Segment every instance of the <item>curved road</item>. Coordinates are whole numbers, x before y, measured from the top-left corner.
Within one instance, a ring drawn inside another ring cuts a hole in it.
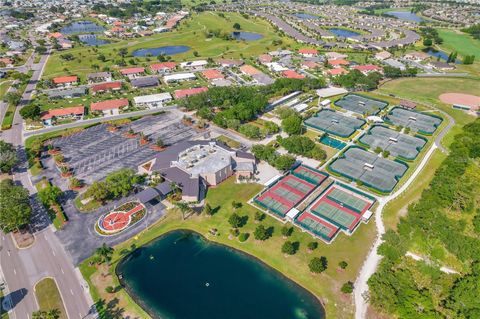
[[[38,305],[34,293],[34,286],[41,279],[45,277],[51,277],[55,278],[64,303],[68,318],[92,318],[93,305],[87,286],[78,270],[74,268],[70,258],[59,241],[51,225],[35,232],[35,242],[31,247],[24,249],[17,249],[11,235],[1,234],[0,267],[0,277],[2,273],[6,288],[4,292],[6,301],[13,307],[9,313],[10,319],[29,319],[34,311],[38,310]],[[37,83],[41,76],[49,55],[49,52],[41,57],[40,63],[31,66],[34,71],[15,113],[12,129],[2,132],[1,138],[17,147],[20,164],[14,170],[14,180],[29,190],[32,198],[34,213],[42,219],[46,219],[45,213],[34,201],[36,190],[31,183],[27,168],[26,154],[23,144],[22,119],[18,111],[30,102]]]
[[[424,169],[433,153],[438,148],[444,152],[448,152],[441,144],[441,142],[446,133],[452,128],[456,121],[449,115],[433,106],[436,110],[440,112],[446,117],[449,122],[436,137],[434,142],[417,167],[414,172],[402,186],[395,192],[383,198],[379,198],[379,205],[375,213],[375,220],[377,231],[377,237],[362,267],[354,285],[355,319],[361,319],[366,318],[366,314],[368,306],[368,298],[366,297],[368,294],[368,280],[376,270],[382,257],[377,252],[378,248],[381,244],[383,242],[382,237],[385,232],[385,227],[382,218],[382,212],[387,203],[395,199],[406,190],[413,182],[421,171]]]

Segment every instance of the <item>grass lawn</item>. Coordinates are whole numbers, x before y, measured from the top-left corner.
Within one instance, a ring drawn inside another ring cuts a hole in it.
[[[216,138],[216,139],[224,143],[231,148],[237,149],[238,148],[242,145],[241,144],[240,142],[229,137],[224,135],[221,135]]]
[[[6,111],[1,125],[1,129],[4,130],[10,129],[13,123],[14,115],[15,115],[16,107],[15,105],[9,104]]]
[[[459,55],[463,56],[468,55],[475,55],[477,62],[480,60],[480,40],[475,39],[471,36],[458,30],[444,29],[437,29],[440,36],[445,41],[439,46],[448,53],[453,51],[457,51]]]
[[[273,46],[273,40],[281,40],[283,45],[292,45],[295,40],[279,36],[267,21],[253,17],[247,19],[237,13],[224,13],[224,18],[213,12],[205,12],[199,14],[193,13],[191,17],[181,22],[178,28],[171,32],[158,34],[148,37],[124,40],[96,48],[80,46],[70,50],[55,53],[50,57],[44,72],[44,78],[49,78],[67,73],[76,74],[82,76],[95,70],[91,65],[98,64],[100,68],[113,66],[119,58],[117,50],[121,48],[128,48],[129,54],[137,49],[158,47],[168,45],[186,45],[191,47],[191,51],[171,56],[176,61],[196,60],[209,57],[214,58],[228,57],[233,58],[256,56],[268,50],[272,50],[281,45]],[[264,37],[256,41],[227,41],[221,38],[207,38],[206,31],[220,30],[226,33],[233,31],[233,23],[239,23],[244,31],[261,33]],[[157,61],[156,57],[137,58],[138,63],[148,65]],[[66,53],[71,53],[75,58],[70,61],[65,61],[59,57]],[[107,59],[104,63],[96,59],[100,54],[104,54]],[[127,55],[126,60],[131,60]],[[196,51],[198,56],[193,55]]]
[[[0,82],[0,100],[3,100],[3,98],[7,92],[13,82],[12,80],[5,80]]]
[[[180,218],[180,213],[172,211],[167,214],[166,218],[139,235],[115,247],[115,253],[112,265],[108,270],[104,267],[91,266],[88,259],[79,266],[85,278],[89,283],[94,300],[119,298],[119,307],[124,308],[126,315],[141,316],[143,312],[137,307],[123,289],[113,294],[106,293],[104,288],[108,285],[118,286],[118,281],[113,274],[116,262],[121,258],[120,252],[130,248],[133,243],[138,247],[169,231],[177,229],[190,229],[198,232],[211,240],[233,247],[255,256],[312,292],[324,302],[328,317],[335,318],[351,318],[354,310],[351,297],[340,292],[340,287],[348,280],[354,281],[366,255],[376,234],[373,221],[366,225],[362,224],[352,237],[340,234],[332,244],[328,245],[318,240],[319,248],[312,253],[308,253],[306,246],[310,242],[315,240],[309,234],[303,233],[297,228],[288,240],[300,242],[300,249],[294,256],[285,257],[281,252],[281,247],[285,240],[280,234],[280,230],[283,224],[268,216],[262,223],[267,227],[274,227],[273,237],[263,242],[256,241],[253,237],[253,232],[257,225],[253,217],[256,209],[245,203],[263,188],[259,184],[235,184],[233,177],[216,188],[208,190],[207,201],[216,212],[211,218],[203,215],[191,217],[184,221]],[[248,216],[248,223],[239,231],[251,233],[250,237],[246,242],[242,243],[235,239],[229,239],[229,229],[228,218],[233,211],[231,204],[233,200],[242,202],[243,207],[237,210],[239,214]],[[308,268],[308,262],[315,256],[325,256],[328,261],[328,269],[320,275],[312,275]],[[207,234],[212,227],[218,229],[219,236],[213,237]],[[349,264],[346,270],[339,270],[338,263],[344,260]],[[107,270],[110,275],[105,277]]]
[[[60,312],[59,319],[67,319],[67,315],[65,310],[61,296],[56,283],[54,279],[50,278],[44,278],[36,284],[34,288],[35,294],[40,310],[49,311],[47,310],[58,309]]]

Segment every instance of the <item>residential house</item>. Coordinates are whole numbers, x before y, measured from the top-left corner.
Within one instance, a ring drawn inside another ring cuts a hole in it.
[[[135,106],[139,107],[150,108],[150,109],[154,108],[163,107],[164,104],[171,101],[172,100],[172,96],[167,92],[164,93],[154,94],[134,97],[134,102]]]
[[[220,59],[216,62],[221,65],[220,66],[224,68],[239,67],[244,64],[243,60],[225,59]]]
[[[325,55],[328,60],[344,60],[348,58],[348,55],[346,54],[334,52],[326,52]]]
[[[196,75],[193,73],[177,73],[173,74],[165,75],[162,80],[166,83],[173,83],[185,81],[190,80],[194,80],[196,79]]]
[[[174,62],[163,62],[161,63],[157,63],[150,65],[150,68],[152,72],[161,74],[165,74],[169,73],[174,70],[175,70],[176,66],[176,63]]]
[[[245,64],[240,67],[240,71],[244,74],[250,76],[252,76],[256,74],[261,74],[262,72],[254,67],[250,65]]]
[[[58,87],[68,87],[74,84],[78,83],[78,77],[74,75],[70,76],[65,76],[57,77],[53,78],[53,84],[54,84]]]
[[[282,72],[283,77],[291,79],[303,79],[306,77],[302,74],[300,74],[294,70],[286,70]]]
[[[87,74],[87,78],[89,83],[109,82],[113,81],[112,80],[112,74],[109,72],[96,72],[98,73],[93,73]]]
[[[221,72],[215,69],[208,69],[210,70],[206,70],[202,71],[202,75],[208,80],[211,81],[219,79],[224,79],[225,77]]]
[[[445,63],[447,62],[437,61],[432,61],[427,63],[427,66],[434,69],[442,71],[453,70],[455,69],[455,66],[451,64]]]
[[[56,121],[64,119],[79,120],[83,119],[83,116],[85,112],[85,109],[83,105],[78,106],[55,109],[51,109],[41,114],[41,119],[44,125],[49,126],[53,125]]]
[[[93,112],[102,112],[104,116],[118,115],[121,109],[129,106],[129,101],[126,97],[122,99],[117,99],[91,103],[90,107],[90,111]]]
[[[205,60],[198,60],[196,61],[192,61],[184,62],[180,63],[180,67],[186,70],[201,70],[207,66],[208,64],[209,63]]]
[[[70,98],[79,97],[84,95],[87,93],[87,89],[84,87],[70,87],[72,88],[60,89],[55,89],[46,91],[47,95],[50,99],[65,98]]]
[[[208,88],[206,87],[199,87],[197,88],[183,89],[175,90],[174,95],[176,99],[187,97],[189,96],[199,94],[208,91]]]
[[[120,72],[122,75],[126,76],[130,79],[133,79],[137,77],[142,76],[145,74],[145,69],[142,67],[130,67],[132,68],[121,69]]]
[[[349,66],[350,64],[350,62],[346,60],[342,59],[329,59],[328,62],[328,64],[334,68],[339,68],[345,66]]]
[[[383,61],[384,60],[388,59],[392,57],[392,54],[390,52],[386,51],[382,51],[375,54],[375,59]]]
[[[146,76],[148,77],[143,77],[135,78],[130,80],[132,87],[137,88],[141,88],[154,87],[159,85],[159,80],[157,77],[153,76]]]
[[[317,56],[318,52],[316,49],[310,48],[302,48],[298,50],[299,54],[305,57],[312,57]]]
[[[404,59],[410,60],[418,62],[424,61],[430,57],[427,53],[415,51],[416,52],[411,52],[404,55]]]
[[[117,91],[121,89],[122,87],[122,82],[118,81],[116,82],[107,82],[99,84],[96,84],[91,87],[90,90],[92,94],[100,93],[108,91]]]
[[[370,64],[368,65],[360,65],[354,66],[350,69],[361,71],[364,75],[368,75],[369,73],[376,72],[383,73],[383,68],[379,66]]]

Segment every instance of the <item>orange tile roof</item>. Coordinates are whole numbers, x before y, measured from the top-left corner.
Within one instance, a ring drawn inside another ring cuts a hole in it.
[[[272,61],[273,57],[271,55],[267,54],[261,54],[258,58],[259,61],[263,63],[268,63]]]
[[[134,67],[130,68],[122,69],[120,71],[122,75],[127,75],[131,74],[144,73],[145,71],[146,70],[142,67]]]
[[[254,67],[250,65],[244,65],[240,67],[240,70],[244,73],[250,75],[260,74],[263,73]]]
[[[299,49],[299,53],[302,54],[310,54],[314,55],[318,54],[318,51],[316,49],[310,48],[301,48],[303,49]]]
[[[51,33],[47,36],[49,37],[58,39],[59,38],[63,37],[63,34],[59,32],[53,32],[55,33]]]
[[[208,88],[206,87],[200,87],[198,88],[184,89],[176,90],[174,93],[176,99],[186,97],[204,92],[208,91]]]
[[[335,69],[331,69],[327,71],[327,74],[334,76],[343,74],[347,74],[349,72],[343,68],[337,68]]]
[[[382,71],[383,69],[382,67],[375,65],[369,64],[371,65],[360,65],[352,67],[352,69],[354,69],[358,70],[362,72],[377,71]]]
[[[104,91],[114,89],[120,89],[122,85],[121,82],[106,82],[108,83],[103,83],[94,85],[90,88],[93,92]]]
[[[173,69],[176,67],[176,63],[174,62],[163,62],[161,63],[157,63],[150,65],[150,69],[154,71],[158,71],[164,69]]]
[[[328,64],[333,65],[331,66],[345,65],[349,65],[350,63],[349,61],[342,59],[330,59],[329,61],[328,59]]]
[[[293,70],[286,70],[282,72],[283,76],[287,78],[294,79],[301,79],[305,78],[305,76]]]
[[[219,71],[214,69],[209,69],[211,70],[206,70],[202,71],[203,76],[209,80],[220,79],[224,79],[224,75]]]
[[[122,99],[108,100],[99,102],[91,103],[90,108],[91,111],[99,111],[122,108],[129,105],[129,99],[126,98]]]
[[[62,84],[76,82],[78,81],[78,77],[74,75],[72,76],[65,76],[53,78],[54,85],[55,84]]]
[[[42,113],[41,119],[44,120],[50,119],[54,117],[56,117],[68,115],[83,115],[84,113],[84,109],[85,109],[83,105],[78,105],[80,106],[66,107],[68,108],[51,109],[47,111]]]

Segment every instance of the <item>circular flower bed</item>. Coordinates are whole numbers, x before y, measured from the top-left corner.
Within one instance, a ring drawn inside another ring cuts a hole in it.
[[[139,221],[144,217],[146,213],[146,209],[144,205],[137,201],[130,201],[118,207],[114,210],[107,213],[99,218],[95,226],[96,232],[104,236],[108,236],[117,234],[121,232],[135,224]]]

